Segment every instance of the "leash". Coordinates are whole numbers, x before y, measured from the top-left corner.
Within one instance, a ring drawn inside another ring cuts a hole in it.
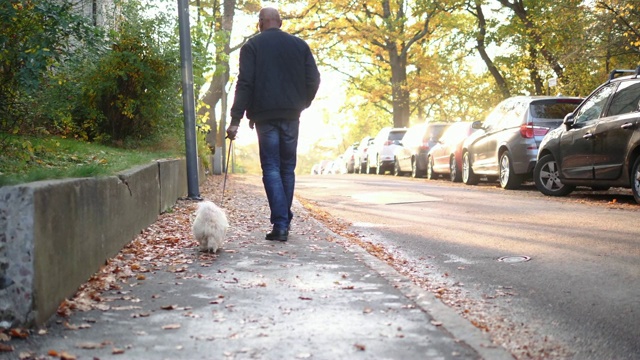
[[[230,157],[233,141],[233,139],[230,139],[228,152],[226,164],[224,177],[223,184],[222,194],[221,207],[223,207],[224,201],[224,196],[226,185],[227,178],[228,174],[228,170]]]

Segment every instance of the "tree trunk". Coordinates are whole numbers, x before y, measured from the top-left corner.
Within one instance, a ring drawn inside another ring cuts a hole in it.
[[[544,95],[545,93],[544,83],[536,66],[536,60],[538,56],[537,52],[534,47],[530,46],[529,52],[530,54],[530,58],[528,67],[530,74],[530,78],[534,86],[534,95]]]
[[[392,88],[392,93],[393,119],[394,127],[407,127],[409,123],[410,109],[410,95],[407,88],[406,77],[406,57],[402,54],[398,55],[395,43],[390,43],[389,50],[389,54],[392,76],[391,80]]]
[[[505,99],[511,96],[509,88],[504,78],[491,59],[486,51],[485,39],[486,37],[486,19],[482,9],[481,2],[476,1],[475,6],[475,15],[478,19],[478,30],[479,30],[476,42],[476,48],[483,61],[496,82],[496,84],[502,95]]]
[[[214,75],[211,82],[209,83],[209,87],[202,99],[204,105],[199,108],[198,113],[199,116],[203,116],[207,115],[206,124],[210,126],[210,131],[206,136],[207,143],[211,149],[215,149],[218,128],[215,111],[215,107],[222,97],[223,77],[220,75]]]
[[[208,113],[206,124],[210,126],[211,132],[206,136],[206,140],[210,148],[214,149],[216,145],[224,143],[226,112],[226,101],[222,106],[220,120],[218,124],[215,112],[217,104],[227,95],[226,88],[229,78],[229,69],[230,35],[232,30],[235,11],[236,0],[224,0],[223,7],[222,18],[216,19],[215,32],[222,32],[226,35],[223,42],[216,42],[216,71],[202,100],[204,104],[198,111],[198,115],[203,116]]]
[[[506,0],[498,0],[502,5],[511,9],[522,22],[527,30],[527,34],[531,37],[531,46],[541,45],[540,52],[551,68],[552,68],[558,79],[563,79],[564,75],[564,70],[557,60],[554,54],[551,53],[546,47],[539,30],[530,19],[522,0],[516,0],[512,3]]]

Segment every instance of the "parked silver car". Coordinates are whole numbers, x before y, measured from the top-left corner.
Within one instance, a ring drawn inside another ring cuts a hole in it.
[[[443,122],[431,122],[427,121],[413,126],[408,129],[401,142],[402,147],[396,148],[396,157],[394,174],[398,176],[410,172],[412,177],[423,177],[426,173],[428,162],[427,157],[431,148],[436,145],[442,134],[452,124]]]
[[[430,148],[428,155],[427,178],[431,180],[436,178],[440,175],[449,175],[449,179],[453,182],[460,182],[462,178],[461,170],[462,168],[462,147],[464,140],[477,130],[472,128],[472,122],[457,122],[450,125],[443,133],[435,145]]]
[[[359,143],[354,155],[355,161],[355,173],[366,173],[368,164],[368,149],[373,142],[374,142],[374,138],[369,136],[365,136]]]
[[[554,129],[561,125],[566,114],[573,112],[583,99],[574,97],[525,96],[519,96],[506,99],[496,106],[483,122],[474,122],[472,127],[477,130],[464,141],[462,149],[462,179],[465,184],[472,185],[477,184],[482,175],[490,180],[498,179],[502,188],[507,189],[517,189],[526,178],[531,178],[535,166],[540,143],[550,129]]]
[[[350,174],[355,173],[356,165],[356,152],[358,147],[358,143],[354,143],[348,147],[342,155],[343,165],[344,168],[342,173],[346,173]]]
[[[395,164],[395,160],[394,155],[397,147],[401,146],[400,143],[408,128],[397,128],[385,127],[379,131],[374,140],[373,144],[369,146],[368,153],[368,161],[367,172],[370,173],[383,174],[387,171],[393,171]]]

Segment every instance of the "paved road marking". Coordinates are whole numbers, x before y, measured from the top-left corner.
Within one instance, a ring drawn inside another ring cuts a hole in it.
[[[350,195],[353,199],[357,201],[382,205],[386,205],[407,203],[430,202],[442,201],[442,199],[413,192],[394,191],[392,192],[374,192],[358,193]]]

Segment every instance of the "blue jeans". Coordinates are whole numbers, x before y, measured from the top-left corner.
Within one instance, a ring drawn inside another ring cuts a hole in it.
[[[299,119],[274,119],[256,122],[255,125],[258,137],[260,159],[263,176],[263,182],[271,212],[270,220],[274,229],[283,230],[287,229],[293,216],[291,209],[293,199],[295,183],[295,171],[297,156],[297,148],[299,129]]]

